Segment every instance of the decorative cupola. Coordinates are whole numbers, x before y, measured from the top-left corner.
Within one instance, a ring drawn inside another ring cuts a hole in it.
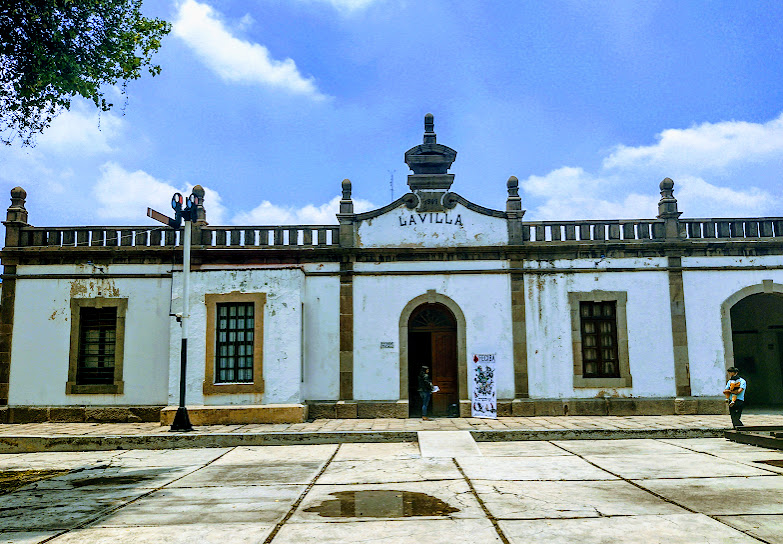
[[[452,164],[456,158],[457,152],[449,147],[436,143],[436,135],[434,131],[434,116],[430,113],[426,113],[424,120],[425,129],[423,143],[412,148],[405,153],[405,162],[414,173],[408,176],[408,184],[412,192],[423,190],[447,191],[452,185],[455,175],[447,173]]]

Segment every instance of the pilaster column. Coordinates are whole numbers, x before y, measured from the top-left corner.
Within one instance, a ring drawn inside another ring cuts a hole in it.
[[[510,264],[512,271],[510,275],[513,354],[514,382],[515,398],[529,398],[529,393],[527,359],[525,302],[524,274],[514,270],[522,268],[523,260],[519,258],[512,258]]]
[[[353,400],[353,370],[354,366],[353,351],[354,316],[353,307],[353,261],[347,258],[340,264],[340,283],[339,322],[340,332],[339,389],[339,400]]]
[[[674,370],[676,393],[677,397],[691,396],[687,330],[681,256],[668,256],[668,263],[669,288],[670,300],[672,334],[673,340]]]
[[[12,263],[3,255],[3,270],[2,295],[0,299],[0,405],[8,405],[10,376],[10,371],[15,305],[15,292],[16,282],[15,275],[17,271],[16,260]],[[7,210],[7,217],[3,224],[6,229],[5,248],[19,247],[21,227],[28,226],[28,214],[25,207],[26,193],[21,187],[15,187],[11,192],[11,205]]]

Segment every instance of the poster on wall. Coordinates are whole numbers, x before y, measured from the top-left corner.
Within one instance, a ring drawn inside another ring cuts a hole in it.
[[[496,367],[495,360],[496,360],[494,352],[493,354],[474,354],[471,361],[470,370],[470,381],[472,388],[472,417],[497,419],[497,406],[495,372]]]

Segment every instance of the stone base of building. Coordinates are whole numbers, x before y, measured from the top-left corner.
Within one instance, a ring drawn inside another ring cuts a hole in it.
[[[389,418],[404,419],[409,417],[409,409],[408,400],[390,401],[314,401],[309,403],[309,419],[360,419]]]
[[[511,415],[517,417],[578,415],[591,416],[600,415],[621,416],[644,415],[663,415],[728,414],[728,409],[723,397],[616,398],[562,399],[514,399],[511,403]],[[501,405],[504,401],[498,401],[498,415],[501,416]]]
[[[0,423],[10,423],[14,424],[47,422],[70,423],[125,423],[156,422],[160,420],[160,414],[163,406],[2,406],[0,410]]]
[[[298,404],[269,404],[267,405],[237,405],[215,406],[188,406],[187,410],[192,425],[198,426],[203,425],[216,425],[249,424],[300,423],[306,421],[308,416],[308,405]],[[171,425],[177,410],[177,406],[167,406],[160,411],[160,419],[161,425]]]
[[[670,397],[668,398],[621,398],[555,399],[500,399],[497,403],[497,417],[517,417],[582,415],[586,416],[607,415],[625,416],[630,415],[646,415],[729,414],[723,397]],[[408,400],[390,401],[349,401],[314,401],[309,403],[309,419],[334,419],[409,418]],[[471,401],[462,399],[459,404],[460,417],[471,417]]]

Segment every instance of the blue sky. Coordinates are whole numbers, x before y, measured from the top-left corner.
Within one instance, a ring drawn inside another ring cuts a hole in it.
[[[659,181],[669,175],[673,180],[684,217],[783,216],[783,2],[626,2],[466,0],[144,0],[144,13],[171,21],[174,27],[156,58],[163,74],[129,83],[127,108],[98,116],[91,106],[77,101],[31,149],[0,147],[0,187],[5,193],[17,184],[27,189],[30,220],[33,225],[148,224],[146,206],[168,213],[171,194],[201,183],[207,190],[207,219],[213,224],[333,223],[342,178],[351,178],[360,211],[388,204],[392,171],[395,199],[407,190],[403,151],[421,142],[424,113],[433,112],[438,141],[457,150],[454,191],[483,206],[504,209],[508,176],[518,176],[527,219],[634,218],[655,216]]]

